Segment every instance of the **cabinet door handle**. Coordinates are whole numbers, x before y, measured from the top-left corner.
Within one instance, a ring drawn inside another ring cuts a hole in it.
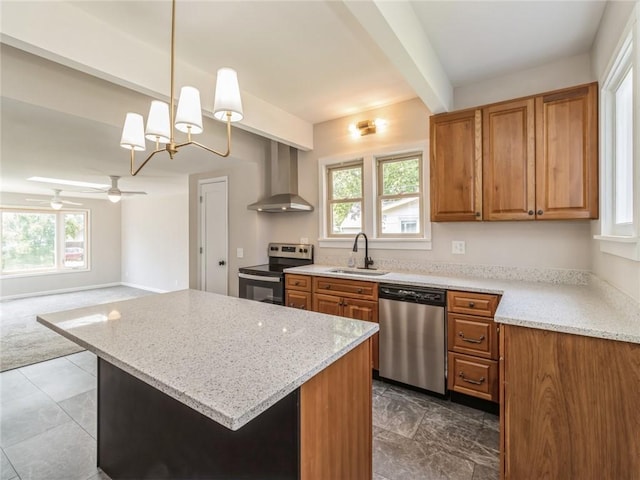
[[[485,382],[485,377],[481,377],[479,380],[475,380],[465,377],[464,372],[460,371],[459,376],[464,382],[470,383],[476,385],[480,385]]]
[[[479,212],[475,212],[475,216],[478,217],[482,216],[481,215],[481,213]]]
[[[534,215],[534,211],[533,210],[529,210],[528,212],[528,216],[529,214],[530,216]]]
[[[464,341],[470,343],[478,344],[482,343],[486,336],[482,335],[481,335],[479,339],[467,338],[461,330],[458,334],[458,336]]]
[[[475,307],[475,303],[473,302],[469,302],[468,306],[470,307],[468,308],[473,308]]]
[[[541,210],[539,210],[535,213],[537,213],[537,215],[543,215],[543,210],[539,209]]]

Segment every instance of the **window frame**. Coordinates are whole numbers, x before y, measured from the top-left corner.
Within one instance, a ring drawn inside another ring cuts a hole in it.
[[[75,209],[63,208],[58,210],[51,208],[42,208],[23,206],[0,206],[0,240],[2,237],[2,224],[1,217],[4,212],[10,212],[55,215],[55,224],[54,255],[55,263],[54,267],[23,270],[3,271],[1,259],[2,253],[0,250],[0,277],[4,278],[8,278],[57,274],[74,273],[90,271],[90,238],[91,236],[90,209]],[[65,245],[66,241],[65,237],[64,218],[68,214],[84,214],[85,226],[84,251],[85,265],[80,267],[68,267],[64,266]]]
[[[423,197],[424,193],[423,180],[424,160],[422,152],[412,152],[399,155],[383,156],[375,156],[376,168],[376,216],[376,230],[378,233],[378,238],[393,238],[397,239],[408,238],[423,238],[424,216],[423,210],[424,206]],[[382,201],[390,199],[402,199],[404,198],[417,198],[419,203],[419,209],[417,222],[420,227],[416,233],[409,233],[405,232],[395,233],[384,233],[382,229],[382,223],[383,219],[382,210]],[[418,184],[419,188],[418,193],[404,194],[384,195],[384,190],[383,165],[386,163],[398,162],[412,159],[418,156],[419,172]]]
[[[619,41],[601,81],[600,98],[600,109],[601,209],[600,234],[593,237],[600,242],[600,251],[640,262],[640,52],[640,23],[637,18],[640,14],[640,6],[635,6],[630,19],[622,33]],[[630,69],[632,70],[632,172],[632,223],[615,224],[616,207],[615,148],[615,94]]]
[[[354,203],[359,202],[361,205],[361,231],[364,227],[365,208],[364,201],[364,168],[363,159],[355,159],[354,161],[341,163],[327,166],[326,171],[327,179],[326,181],[327,195],[326,233],[328,237],[339,238],[343,238],[347,236],[351,237],[352,233],[333,233],[332,220],[333,205],[341,203]],[[352,169],[359,166],[361,173],[360,197],[335,199],[333,197],[333,182],[329,180],[329,176],[332,172]]]
[[[318,183],[319,187],[318,220],[319,231],[318,246],[324,248],[352,248],[354,235],[343,235],[339,237],[328,235],[329,231],[328,216],[330,212],[328,208],[327,169],[332,166],[345,165],[358,159],[362,159],[363,165],[363,231],[368,235],[370,248],[416,250],[432,250],[430,212],[428,142],[416,142],[414,143],[378,148],[366,151],[357,151],[346,155],[322,157],[318,159]],[[422,157],[421,170],[422,211],[420,220],[423,226],[423,230],[421,236],[380,236],[376,218],[378,208],[377,203],[377,170],[376,159],[385,157],[410,155],[419,153]]]

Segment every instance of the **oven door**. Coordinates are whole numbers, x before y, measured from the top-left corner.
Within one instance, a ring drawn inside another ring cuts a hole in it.
[[[264,276],[239,272],[239,297],[262,302],[275,304],[284,305],[284,283],[282,277]]]

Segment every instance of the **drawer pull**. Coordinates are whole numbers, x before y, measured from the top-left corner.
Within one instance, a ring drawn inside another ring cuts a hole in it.
[[[469,343],[478,344],[482,343],[484,341],[485,337],[484,335],[481,335],[479,339],[468,338],[464,336],[464,334],[462,331],[458,333],[458,336],[464,341]]]
[[[362,294],[363,290],[362,288],[359,288],[357,292],[360,294]]]
[[[295,281],[294,284],[295,286],[299,286],[300,284],[300,282],[299,281]]]
[[[327,284],[325,287],[327,290],[330,289],[331,289],[331,284]]]
[[[480,385],[485,382],[485,377],[480,377],[480,379],[479,380],[475,380],[468,378],[465,377],[464,372],[459,372],[459,377],[465,382],[470,383],[476,385]]]
[[[473,308],[475,307],[475,303],[473,302],[469,302],[469,308]]]

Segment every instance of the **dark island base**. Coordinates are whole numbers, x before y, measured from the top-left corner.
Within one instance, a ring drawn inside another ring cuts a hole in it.
[[[300,478],[299,417],[299,388],[237,431],[232,431],[100,358],[98,364],[98,466],[114,480],[127,479],[235,479],[285,480]]]

